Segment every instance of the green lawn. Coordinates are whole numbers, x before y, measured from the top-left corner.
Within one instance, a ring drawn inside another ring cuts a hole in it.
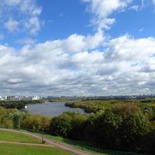
[[[0,144],[0,155],[74,155],[70,153],[65,151],[58,148],[52,147],[32,146],[20,145],[14,144]],[[31,143],[40,144],[41,142],[41,140],[39,140],[30,136],[17,133],[4,131],[0,131],[0,140],[3,141],[14,142]]]
[[[74,155],[68,152],[66,152],[58,148],[54,148],[54,147],[52,148],[46,147],[30,146],[20,145],[10,144],[0,144],[0,154],[3,155]]]
[[[39,140],[33,137],[26,135],[12,132],[0,131],[0,140],[5,141],[14,142],[18,142],[33,143],[41,143],[41,140]]]

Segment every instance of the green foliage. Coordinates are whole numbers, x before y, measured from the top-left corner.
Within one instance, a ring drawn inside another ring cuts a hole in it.
[[[105,110],[105,108],[107,108],[111,106],[107,101],[95,100],[89,100],[91,101],[86,101],[72,102],[68,102],[64,105],[66,106],[74,108],[81,108],[85,110],[85,112],[91,113],[92,112],[96,112],[101,110]]]
[[[53,118],[52,119],[50,126],[50,131],[52,135],[64,137],[69,137],[70,132],[72,128],[71,121],[72,121],[72,117],[64,113],[64,114],[61,115]]]
[[[119,128],[123,120],[122,119],[119,115],[115,115],[112,111],[108,110],[106,110],[102,115],[95,119],[93,124],[92,125],[92,133],[96,133],[94,134],[92,134],[92,138],[91,141],[96,144],[102,147],[104,147],[110,149],[110,148],[112,149],[117,148],[113,145],[116,145],[117,147],[118,139],[115,137],[118,137],[119,133]]]
[[[23,100],[25,101],[0,101],[0,107],[3,107],[7,109],[16,109],[20,110],[25,108],[25,105],[30,104],[43,103],[47,101],[45,100],[31,100],[27,101]]]
[[[91,113],[93,112],[95,113],[101,110],[103,110],[103,111],[108,108],[110,109],[111,108],[116,107],[123,104],[128,104],[137,105],[145,111],[143,112],[147,112],[145,110],[147,109],[149,113],[150,111],[148,110],[153,110],[155,113],[155,100],[154,98],[152,99],[129,99],[119,100],[113,99],[97,100],[90,99],[74,102],[68,102],[64,105],[66,106],[74,108],[81,108],[85,110],[85,112]]]
[[[22,115],[18,114],[14,114],[13,117],[13,128],[16,129],[20,129],[21,125],[22,117]]]
[[[141,141],[145,135],[146,134],[146,130],[149,125],[149,121],[148,120],[143,114],[140,108],[137,106],[129,104],[124,104],[114,108],[105,110],[105,112],[98,115],[98,117],[94,116],[89,117],[88,121],[87,122],[87,126],[85,132],[87,132],[86,137],[90,141],[95,144],[103,148],[109,149],[131,151],[138,151],[142,149],[140,145]]]
[[[13,119],[12,119],[14,114],[17,114],[18,112],[18,110],[16,109],[10,109],[0,108],[0,127],[5,128],[13,128]]]
[[[48,100],[51,102],[67,102],[72,101],[81,100],[81,98],[79,97],[54,97]]]
[[[13,128],[13,121],[8,118],[4,116],[1,116],[0,119],[0,127],[5,128]]]
[[[7,109],[15,109],[15,108],[19,110],[24,108],[25,106],[23,102],[19,101],[0,101],[0,107],[3,107]]]
[[[85,123],[87,119],[88,118],[84,115],[79,114],[81,113],[76,113],[72,112],[67,114],[72,117],[71,126],[72,126],[72,130],[71,130],[69,138],[76,140],[83,140],[84,138],[84,134],[83,130],[85,127]]]
[[[87,118],[86,116],[82,115],[79,113],[70,112],[66,112],[59,116],[53,118],[51,122],[50,129],[51,134],[57,136],[61,136],[67,138],[75,139],[76,140],[80,140],[82,139],[84,135],[83,134],[83,128],[85,124],[85,122]]]
[[[22,128],[27,129],[33,130],[34,131],[40,131],[42,130],[47,131],[47,129],[50,125],[50,118],[37,114],[35,115],[30,115],[23,120],[22,125],[21,123]]]
[[[147,127],[149,126],[149,122],[148,121],[144,116],[144,115],[136,113],[132,114],[132,113],[126,117],[122,123],[120,130],[122,131],[120,135],[121,147],[128,151],[133,151],[137,150],[137,151],[141,149],[138,147],[142,147],[137,145],[140,143],[141,143],[142,140],[144,135],[145,135]]]

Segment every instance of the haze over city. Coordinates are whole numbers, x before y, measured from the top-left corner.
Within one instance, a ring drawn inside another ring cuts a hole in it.
[[[0,95],[28,95],[32,96],[38,95],[43,96],[54,95],[59,96],[64,95],[68,96],[115,95],[150,94],[155,94],[155,24],[154,20],[155,16],[155,0],[60,0],[1,0],[0,7]]]

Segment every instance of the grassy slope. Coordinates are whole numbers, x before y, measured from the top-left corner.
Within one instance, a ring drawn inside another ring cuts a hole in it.
[[[49,147],[27,146],[23,145],[9,144],[0,144],[0,155],[72,155],[71,153],[64,151],[58,148],[52,147],[47,148]],[[4,141],[15,142],[35,143],[39,144],[41,141],[30,136],[17,133],[2,131],[0,131],[0,140]]]
[[[39,147],[35,146],[26,146],[22,145],[6,144],[1,144],[0,147],[0,154],[3,155],[71,155],[73,154],[69,153],[57,148]]]
[[[12,132],[0,131],[0,140],[12,142],[18,142],[33,143],[39,143],[37,144],[41,143],[41,140],[39,140],[35,138],[30,136],[17,133]]]

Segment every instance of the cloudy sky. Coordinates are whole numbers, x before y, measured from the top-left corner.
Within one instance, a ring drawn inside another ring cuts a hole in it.
[[[51,95],[56,96],[64,95],[68,96],[77,95],[122,95],[145,94],[155,94],[155,0],[1,0],[0,7],[0,95],[39,95],[44,96]]]

